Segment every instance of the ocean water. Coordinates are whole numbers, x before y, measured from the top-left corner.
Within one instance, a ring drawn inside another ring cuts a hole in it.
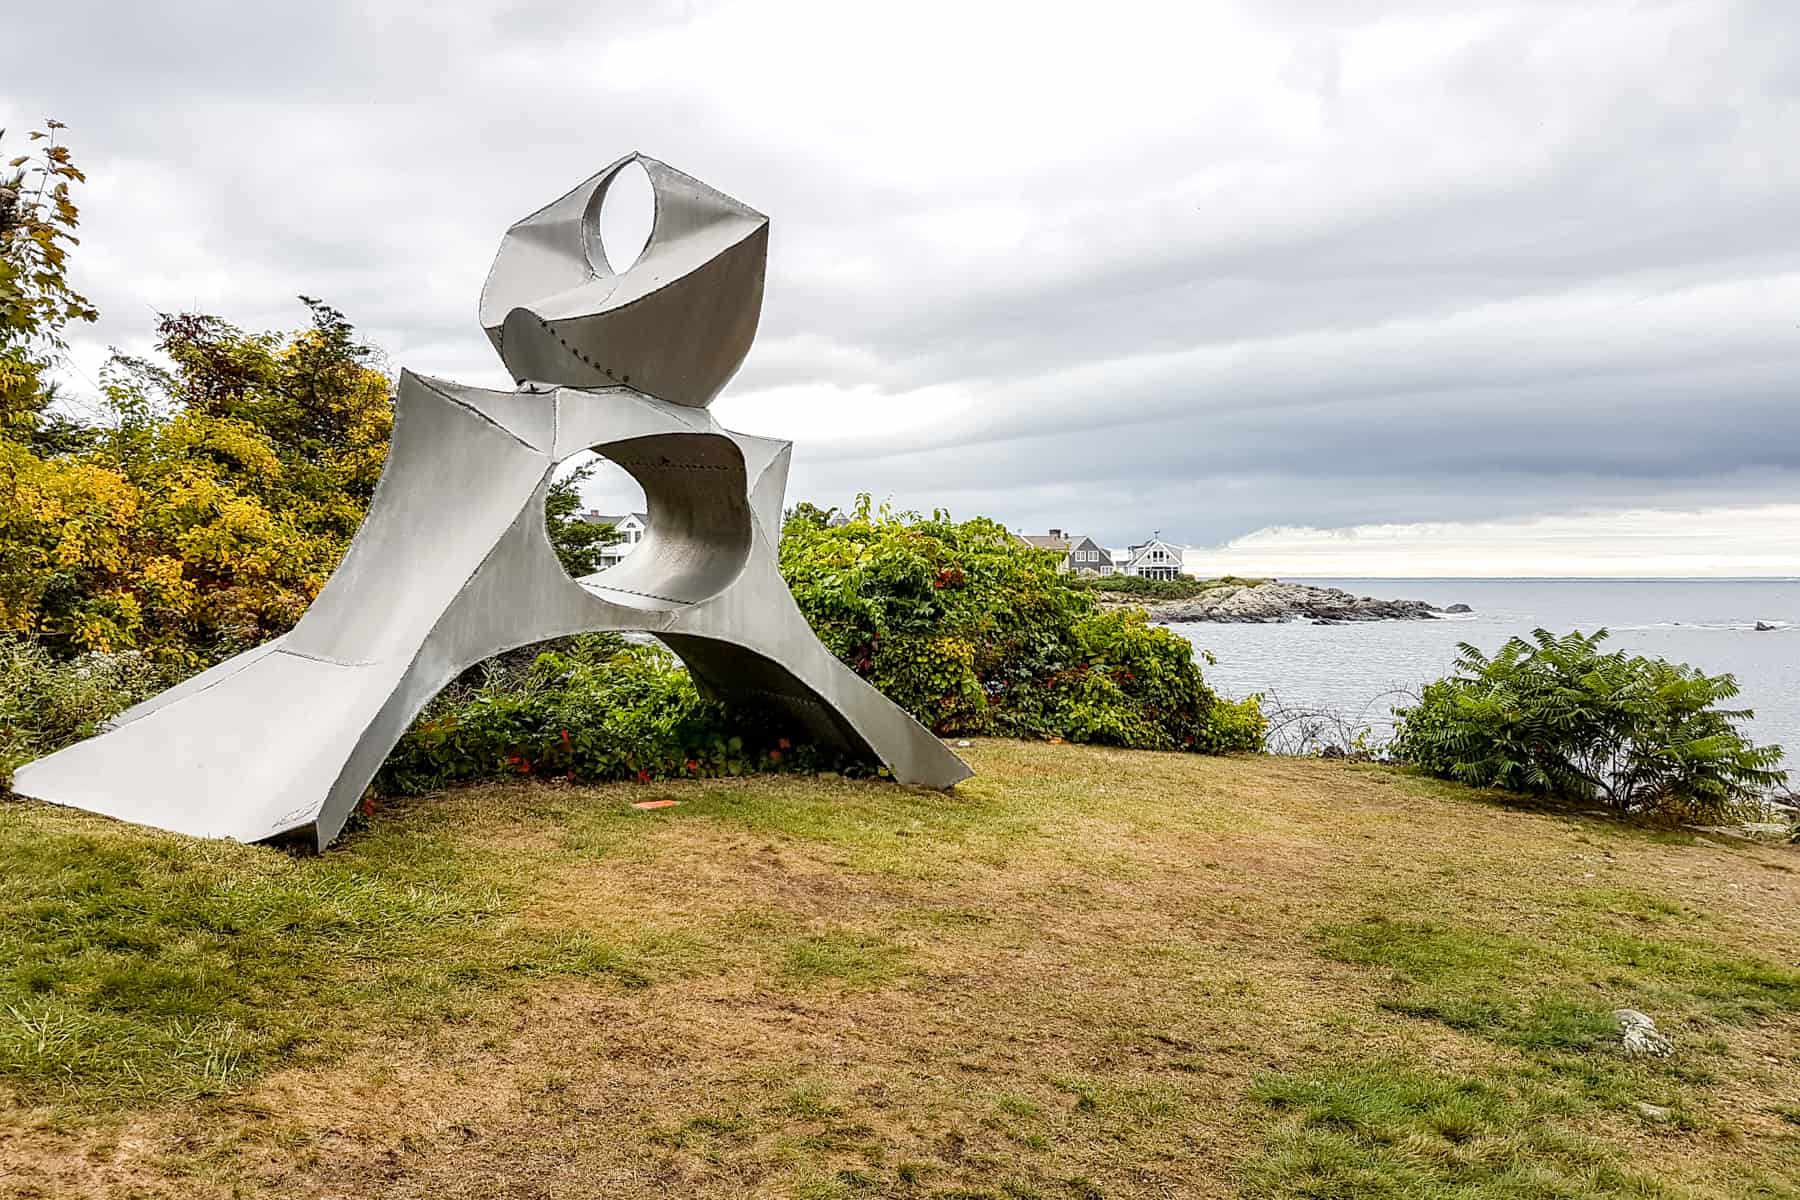
[[[1782,744],[1790,767],[1800,767],[1800,579],[1764,580],[1325,579],[1293,581],[1338,587],[1360,596],[1425,600],[1436,605],[1469,604],[1474,613],[1431,621],[1400,621],[1321,626],[1302,621],[1271,625],[1183,624],[1170,627],[1219,660],[1205,671],[1211,685],[1228,697],[1263,691],[1284,705],[1331,709],[1384,735],[1391,726],[1390,709],[1401,700],[1394,692],[1412,691],[1451,670],[1459,642],[1467,641],[1490,654],[1510,637],[1542,627],[1553,632],[1610,630],[1609,646],[1734,675],[1742,689],[1737,704],[1756,711],[1749,727],[1757,741]],[[1755,632],[1758,621],[1778,627],[1774,632]]]

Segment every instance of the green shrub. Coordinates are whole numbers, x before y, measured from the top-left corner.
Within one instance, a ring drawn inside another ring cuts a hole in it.
[[[437,696],[404,736],[377,776],[376,789],[389,794],[423,791],[461,781],[517,775],[589,781],[742,774],[750,770],[824,766],[816,750],[791,744],[779,730],[728,717],[720,705],[703,697],[673,655],[658,646],[632,644],[615,634],[591,634],[492,659]]]
[[[0,794],[4,794],[17,766],[98,731],[103,721],[177,683],[184,671],[137,652],[110,654],[88,653],[72,659],[57,659],[39,642],[23,638],[0,638]]]
[[[1196,752],[1217,754],[1243,752],[1262,752],[1270,725],[1261,705],[1262,695],[1254,694],[1235,701],[1217,698],[1210,713],[1208,724],[1192,747]]]
[[[404,736],[375,781],[378,792],[411,794],[463,781],[518,775],[593,781],[734,775],[756,770],[882,770],[820,750],[773,723],[703,698],[676,659],[661,647],[629,644],[616,635],[596,633],[492,659],[438,696]],[[1200,682],[1190,646],[1169,630],[1149,625],[1142,612],[1093,613],[1071,623],[1063,666],[1012,692],[1035,701],[1027,711],[985,704],[986,691],[972,673],[972,641],[951,634],[899,640],[905,651],[883,653],[889,686],[906,690],[924,711],[953,715],[961,726],[946,732],[984,732],[1000,714],[1036,735],[1142,748],[1218,752],[1259,750],[1265,725],[1255,697],[1235,704],[1216,699]],[[971,694],[984,706],[962,705]]]
[[[1469,644],[1461,644],[1456,674],[1428,685],[1417,705],[1396,710],[1398,722],[1391,754],[1435,774],[1477,785],[1602,803],[1623,812],[1683,821],[1726,819],[1786,779],[1779,746],[1755,746],[1736,727],[1752,713],[1716,707],[1738,694],[1731,675],[1708,676],[1688,666],[1598,649],[1608,633],[1554,635],[1539,629],[1530,640],[1512,638],[1491,660]]]
[[[1141,609],[1103,611],[1078,621],[1073,628],[1077,665],[1050,680],[1057,701],[1050,710],[1059,733],[1070,740],[1105,743],[1145,749],[1179,749],[1213,753],[1261,750],[1266,725],[1256,696],[1235,704],[1217,698],[1202,682],[1190,643],[1166,628],[1150,625]]]
[[[1091,594],[1057,572],[1055,554],[1026,547],[998,523],[980,518],[958,523],[940,511],[929,519],[872,508],[865,495],[844,524],[831,525],[828,514],[811,506],[797,506],[784,528],[781,567],[805,616],[833,653],[933,730],[944,735],[973,734],[1063,738],[1142,749],[1259,750],[1264,727],[1255,700],[1236,705],[1221,702],[1204,683],[1190,644],[1166,629],[1150,626],[1138,612],[1100,612]]]
[[[1103,611],[1055,569],[1055,555],[1023,546],[996,522],[871,514],[865,497],[853,520],[833,528],[824,514],[802,505],[787,522],[780,561],[801,608],[827,646],[852,668],[938,733],[1041,737],[1148,749],[1217,752],[1260,750],[1266,727],[1257,699],[1223,702],[1206,686],[1189,643],[1134,610]],[[594,781],[730,774],[775,769],[869,770],[808,744],[769,714],[732,710],[702,696],[679,661],[663,649],[597,633],[500,656],[468,673],[429,704],[384,763],[376,790],[395,795],[510,774]],[[37,642],[13,641],[0,656],[0,772],[94,732],[104,719],[178,681],[181,671],[138,654],[92,655],[59,663]]]
[[[1117,575],[1096,577],[1072,575],[1068,579],[1077,588],[1107,595],[1156,600],[1186,600],[1217,588],[1231,586],[1255,586],[1268,580],[1228,576],[1206,579],[1198,579],[1184,575],[1174,579],[1157,579],[1137,576]]]

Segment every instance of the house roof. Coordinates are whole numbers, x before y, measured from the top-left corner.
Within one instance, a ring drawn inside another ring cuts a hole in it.
[[[1015,534],[1022,542],[1037,548],[1066,552],[1078,547],[1089,545],[1096,549],[1104,549],[1087,536],[1065,531],[1057,530],[1047,534]]]
[[[585,512],[579,515],[582,522],[593,524],[609,524],[616,527],[628,518],[634,518],[641,524],[647,527],[649,522],[647,513],[639,512],[620,514],[603,514],[595,512]]]
[[[1167,552],[1179,563],[1183,561],[1183,546],[1157,538],[1145,542],[1136,544],[1129,548],[1127,565],[1135,563],[1152,550],[1159,548]]]

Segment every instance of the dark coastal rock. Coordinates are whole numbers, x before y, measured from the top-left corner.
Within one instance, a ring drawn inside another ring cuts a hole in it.
[[[1320,624],[1389,620],[1429,620],[1437,618],[1438,610],[1424,601],[1358,597],[1340,589],[1270,581],[1255,585],[1226,585],[1209,589],[1194,598],[1143,605],[1154,620],[1165,623],[1265,623],[1305,620]],[[1471,611],[1465,606],[1458,606],[1451,611]]]
[[[1776,631],[1778,627],[1759,620],[1755,623],[1754,630],[1758,632],[1769,632]]]
[[[1447,614],[1465,614],[1472,613],[1472,608],[1465,603],[1456,603],[1442,609],[1440,611]]]

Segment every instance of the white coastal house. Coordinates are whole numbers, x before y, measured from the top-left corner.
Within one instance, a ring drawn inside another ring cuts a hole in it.
[[[1016,534],[1020,542],[1036,548],[1055,551],[1062,556],[1058,564],[1059,572],[1093,576],[1134,575],[1149,578],[1173,579],[1182,574],[1184,547],[1163,541],[1157,531],[1150,540],[1123,550],[1107,550],[1089,537],[1053,528],[1045,534]]]
[[[1158,530],[1149,541],[1130,546],[1122,574],[1154,579],[1175,579],[1183,574],[1183,561],[1184,547],[1161,540]]]
[[[626,557],[641,543],[648,531],[648,514],[641,512],[618,514],[603,514],[595,512],[583,512],[580,517],[583,522],[594,524],[611,524],[619,536],[619,540],[603,548],[598,561],[599,569],[603,570],[616,565]]]

